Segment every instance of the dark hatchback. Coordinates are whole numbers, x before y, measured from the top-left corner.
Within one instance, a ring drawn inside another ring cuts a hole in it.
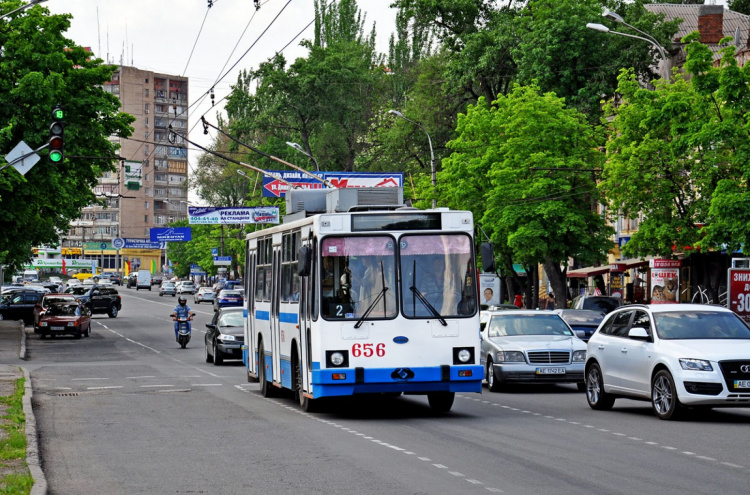
[[[76,339],[82,336],[89,337],[91,330],[91,314],[88,308],[83,304],[74,301],[72,302],[55,303],[50,306],[42,317],[39,326],[40,338],[44,339],[48,336],[64,335],[65,334],[74,335]]]
[[[2,293],[0,297],[0,320],[22,320],[27,324],[32,324],[34,319],[34,310],[36,306],[41,300],[45,293],[35,290],[15,289],[11,289]]]
[[[224,359],[241,359],[242,355],[241,348],[244,342],[244,325],[243,308],[223,308],[215,313],[211,323],[206,324],[207,330],[204,341],[205,347],[205,356],[206,362],[212,362],[216,365],[222,364]]]
[[[605,315],[602,311],[588,310],[562,309],[555,311],[574,331],[586,343],[596,330],[603,319]],[[579,335],[579,331],[585,332],[583,336]]]

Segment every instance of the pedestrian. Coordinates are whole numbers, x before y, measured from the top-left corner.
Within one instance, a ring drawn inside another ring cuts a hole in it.
[[[547,301],[546,305],[546,309],[549,310],[554,310],[555,308],[555,303],[554,296],[552,292],[549,292]]]
[[[518,295],[515,295],[514,305],[519,308],[519,309],[523,307],[522,297],[520,294],[516,294]]]

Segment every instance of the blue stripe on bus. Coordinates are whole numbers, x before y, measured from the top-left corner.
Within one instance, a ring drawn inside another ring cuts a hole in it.
[[[264,362],[266,367],[265,371],[266,381],[273,383],[273,369],[272,362],[273,364],[272,353],[269,351],[264,351],[264,357],[265,355]]]
[[[365,368],[364,373],[364,383],[355,383],[355,370],[351,368],[345,369],[315,369],[315,363],[313,363],[312,381],[314,398],[333,396],[342,396],[363,393],[402,392],[421,393],[441,391],[452,392],[482,392],[483,367],[479,365],[463,366],[450,366],[450,381],[441,381],[442,374],[439,366],[432,367],[410,368],[415,377],[406,381],[400,381],[391,377],[394,368]],[[459,370],[472,370],[472,377],[458,377]],[[333,373],[346,374],[346,380],[333,380]]]
[[[298,314],[296,313],[280,313],[279,317],[279,321],[282,323],[288,323],[297,324],[298,322]]]
[[[243,308],[243,318],[247,318],[248,316],[248,310],[245,308]]]
[[[261,320],[270,320],[270,312],[268,311],[264,311],[256,310],[256,319]]]

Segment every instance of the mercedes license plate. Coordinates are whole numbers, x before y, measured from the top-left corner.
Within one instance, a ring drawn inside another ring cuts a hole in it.
[[[548,374],[565,374],[565,368],[559,367],[545,367],[541,368],[536,368],[536,373],[537,375]]]
[[[734,387],[735,389],[742,388],[750,388],[750,380],[735,380],[734,383]]]

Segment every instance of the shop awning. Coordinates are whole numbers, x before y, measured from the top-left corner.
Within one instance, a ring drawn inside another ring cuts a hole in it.
[[[567,278],[585,278],[602,274],[608,273],[610,269],[608,264],[603,266],[595,267],[588,267],[567,271]]]
[[[588,267],[567,271],[567,278],[584,278],[609,273],[613,265],[618,265],[618,268],[622,268],[626,269],[645,267],[649,265],[649,260],[630,259],[630,260],[619,261],[610,265],[606,265],[594,267]],[[621,270],[615,270],[619,272]]]

